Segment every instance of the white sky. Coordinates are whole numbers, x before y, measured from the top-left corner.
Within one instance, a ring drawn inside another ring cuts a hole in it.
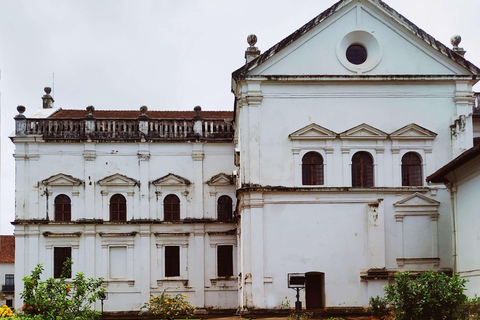
[[[244,52],[247,46],[246,36],[254,32],[258,38],[257,46],[263,52],[284,38],[336,2],[335,0],[145,0],[0,0],[0,60],[1,78],[0,82],[1,124],[1,171],[0,234],[12,234],[14,228],[8,223],[14,219],[14,147],[7,136],[13,131],[17,105],[25,105],[28,115],[41,106],[41,98],[44,86],[52,86],[52,73],[55,74],[54,98],[56,107],[82,109],[93,104],[96,109],[136,109],[145,104],[151,110],[191,110],[198,104],[205,110],[233,110],[233,96],[230,91],[231,72],[244,65]],[[480,0],[386,0],[387,4],[444,44],[451,48],[450,37],[456,33],[462,36],[461,46],[467,50],[465,58],[480,67]]]

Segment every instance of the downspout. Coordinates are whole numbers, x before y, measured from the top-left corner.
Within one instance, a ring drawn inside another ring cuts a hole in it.
[[[447,185],[450,190],[451,208],[452,212],[452,216],[453,238],[453,272],[457,274],[457,242],[456,221],[456,197],[457,189],[455,184],[451,182]]]

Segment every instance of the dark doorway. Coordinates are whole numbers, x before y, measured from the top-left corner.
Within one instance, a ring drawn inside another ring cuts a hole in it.
[[[306,286],[305,290],[306,302],[306,309],[321,309],[325,308],[324,280],[324,273],[318,272],[309,272],[305,274],[306,276]]]

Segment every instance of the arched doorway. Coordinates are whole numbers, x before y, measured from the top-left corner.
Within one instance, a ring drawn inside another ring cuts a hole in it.
[[[305,296],[306,298],[306,309],[325,309],[325,280],[324,273],[320,272],[308,272],[305,274],[306,278]]]

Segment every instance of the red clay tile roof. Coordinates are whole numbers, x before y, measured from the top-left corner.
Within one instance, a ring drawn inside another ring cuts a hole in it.
[[[142,113],[138,110],[95,110],[93,113],[94,117],[98,119],[137,119]],[[192,119],[196,113],[195,111],[147,111],[146,114],[150,119]],[[89,113],[85,110],[67,110],[61,109],[49,118],[59,118],[82,119]],[[233,111],[200,111],[200,116],[205,119],[233,119]]]
[[[13,235],[1,235],[0,238],[0,263],[14,263],[15,261],[15,239]]]

